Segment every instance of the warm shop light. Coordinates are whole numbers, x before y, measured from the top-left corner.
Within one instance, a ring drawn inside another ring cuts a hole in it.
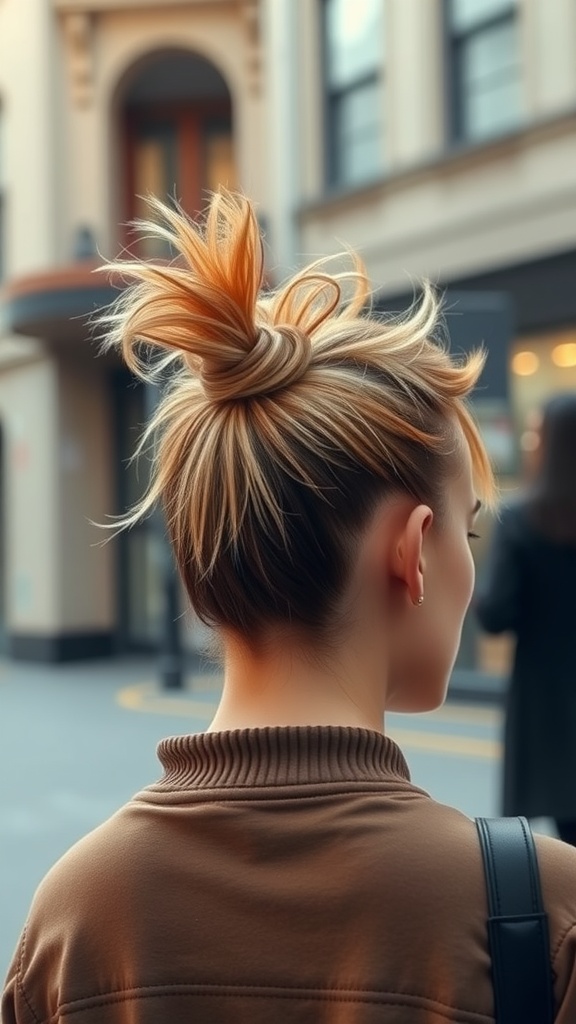
[[[521,351],[515,354],[512,360],[512,369],[515,374],[522,376],[528,376],[533,374],[538,370],[540,363],[538,356],[532,351]]]
[[[522,433],[520,440],[520,446],[523,451],[529,453],[534,452],[540,447],[540,436],[538,432],[533,430],[527,430]]]
[[[573,367],[576,366],[576,343],[571,342],[556,345],[552,351],[551,355],[552,359],[556,366],[563,368]]]

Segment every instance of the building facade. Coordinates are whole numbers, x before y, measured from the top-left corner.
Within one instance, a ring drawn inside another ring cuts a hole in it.
[[[507,362],[509,398],[515,421],[520,424],[530,407],[555,390],[576,386],[576,161],[576,4],[569,0],[393,0],[329,1],[323,5],[300,3],[300,118],[301,176],[297,209],[299,250],[315,252],[340,248],[343,240],[362,251],[384,308],[403,308],[413,297],[413,281],[426,276],[450,294],[492,293],[507,296],[514,326]],[[458,329],[458,319],[448,317],[449,324]]]
[[[15,657],[53,659],[102,654],[126,646],[154,643],[158,625],[161,555],[154,532],[148,525],[102,547],[102,534],[93,526],[127,506],[139,484],[126,462],[146,415],[143,391],[130,386],[118,362],[99,356],[85,317],[111,299],[112,291],[94,267],[132,242],[127,223],[144,212],[141,197],[149,193],[179,196],[190,211],[200,210],[205,192],[221,183],[234,187],[239,182],[266,207],[267,170],[260,156],[266,89],[262,78],[260,29],[257,5],[247,0],[139,3],[104,0],[4,0],[0,6],[0,109],[2,140],[2,280],[0,367],[0,420],[2,427],[2,615],[5,649]]]
[[[5,652],[12,657],[54,660],[156,645],[161,619],[163,554],[151,523],[102,545],[102,533],[91,524],[123,510],[143,486],[128,459],[146,415],[146,397],[111,356],[100,356],[86,318],[113,297],[106,279],[93,272],[98,263],[135,243],[128,222],[144,213],[144,195],[177,196],[192,215],[201,208],[207,191],[221,184],[241,188],[255,198],[274,256],[268,273],[278,278],[308,257],[339,251],[345,243],[361,249],[382,309],[401,308],[412,300],[414,280],[427,276],[447,291],[449,307],[474,313],[466,319],[469,339],[487,344],[494,372],[486,428],[494,440],[516,436],[528,411],[552,391],[576,385],[576,3],[565,0],[0,0],[0,618]],[[447,317],[458,336],[461,321]]]

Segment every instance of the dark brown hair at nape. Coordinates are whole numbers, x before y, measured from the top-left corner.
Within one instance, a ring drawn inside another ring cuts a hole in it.
[[[434,339],[440,309],[431,287],[424,283],[421,299],[403,316],[384,321],[366,313],[371,291],[360,258],[348,255],[349,270],[333,273],[328,259],[304,269],[273,293],[262,296],[263,263],[260,233],[252,204],[242,196],[218,194],[212,200],[204,226],[191,221],[182,211],[153,203],[159,222],[143,229],[168,241],[179,259],[170,265],[135,261],[110,267],[133,281],[104,320],[108,346],[118,347],[132,370],[145,380],[151,376],[141,351],[160,350],[171,382],[141,443],[156,439],[151,485],[143,500],[119,522],[128,528],[162,502],[178,565],[194,610],[204,621],[259,639],[268,625],[294,625],[317,632],[328,626],[344,590],[359,533],[382,496],[399,490],[438,508],[446,481],[459,464],[459,437],[469,446],[479,495],[490,503],[493,496],[492,470],[465,401],[480,375],[484,357],[478,352],[458,363]]]
[[[555,541],[576,544],[576,392],[557,394],[544,405],[541,432],[541,463],[529,501],[529,512],[533,523],[543,534]]]
[[[256,641],[267,625],[283,623],[296,627],[302,634],[311,632],[316,639],[333,624],[338,629],[338,598],[344,590],[354,559],[354,539],[384,496],[395,493],[409,493],[441,512],[444,482],[450,464],[456,469],[458,456],[454,446],[454,426],[436,417],[435,431],[441,440],[434,452],[405,438],[395,458],[396,468],[388,475],[377,475],[344,450],[339,451],[337,462],[293,442],[290,462],[302,464],[314,482],[314,487],[296,476],[288,464],[260,443],[255,430],[250,448],[283,516],[283,529],[269,528],[260,521],[257,508],[248,504],[243,526],[236,540],[224,546],[213,573],[203,576],[194,558],[178,558],[184,583],[201,617],[209,624],[223,624]],[[178,486],[165,494],[168,523],[173,522],[179,511]],[[245,409],[246,419],[250,421],[251,409]],[[427,424],[430,428],[435,418],[431,415]]]

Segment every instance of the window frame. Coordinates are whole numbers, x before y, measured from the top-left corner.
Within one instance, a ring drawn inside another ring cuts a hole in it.
[[[331,190],[339,190],[363,188],[383,173],[383,160],[381,156],[380,166],[374,168],[374,173],[367,175],[365,179],[356,181],[349,181],[341,174],[341,151],[338,145],[338,133],[336,129],[336,108],[341,105],[344,97],[350,96],[367,86],[376,86],[383,90],[386,81],[384,52],[380,61],[350,81],[338,86],[331,82],[329,73],[330,59],[328,31],[328,9],[330,0],[321,0],[320,20],[321,24],[321,64],[322,68],[324,165],[324,186]],[[385,0],[380,0],[383,18]]]
[[[459,145],[482,145],[493,141],[514,130],[514,125],[503,131],[496,131],[477,138],[467,130],[464,115],[464,104],[465,92],[463,80],[464,61],[463,56],[467,43],[476,36],[480,36],[486,32],[506,25],[519,23],[521,12],[518,0],[508,0],[507,6],[483,17],[468,28],[457,29],[454,24],[452,9],[453,0],[444,0],[443,11],[445,45],[447,53],[447,102],[448,108],[449,142]]]

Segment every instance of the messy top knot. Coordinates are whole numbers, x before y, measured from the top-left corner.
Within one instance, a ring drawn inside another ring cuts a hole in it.
[[[483,356],[477,352],[457,365],[436,338],[439,306],[430,287],[424,284],[422,300],[404,316],[383,320],[366,313],[370,287],[360,260],[352,255],[350,271],[330,274],[327,260],[305,269],[272,294],[261,295],[264,250],[253,207],[242,195],[216,194],[212,199],[204,225],[196,224],[179,209],[151,202],[159,221],[139,226],[164,240],[175,254],[172,263],[120,262],[107,269],[128,279],[128,285],[104,320],[107,346],[119,346],[129,367],[143,379],[152,378],[159,367],[150,350],[165,354],[159,365],[171,380],[142,442],[157,438],[151,484],[143,500],[120,521],[129,527],[162,501],[179,568],[196,612],[206,622],[237,630],[255,640],[270,623],[289,623],[318,631],[330,623],[351,569],[355,537],[386,493],[405,492],[441,511],[444,482],[459,464],[454,424],[459,421],[471,451],[479,492],[489,499],[493,482],[486,454],[464,401],[482,372]]]
[[[120,346],[128,366],[141,377],[149,376],[139,353],[142,342],[176,353],[198,379],[206,395],[213,403],[265,395],[290,385],[306,372],[312,353],[309,331],[317,326],[304,305],[294,320],[294,303],[287,294],[283,320],[281,308],[271,314],[265,303],[258,301],[264,274],[263,247],[255,212],[247,201],[221,193],[214,195],[203,231],[180,211],[152,199],[149,203],[161,222],[137,225],[143,230],[161,236],[180,259],[169,265],[126,261],[113,267],[136,283],[119,301],[113,314],[105,318],[111,329],[107,344]],[[322,274],[312,280],[333,290],[332,306],[338,302],[339,292],[336,282]],[[302,283],[303,291],[309,287],[310,279]]]
[[[310,362],[312,350],[310,338],[296,326],[278,324],[275,328],[260,326],[256,339],[246,355],[240,356],[235,364],[217,364],[205,358],[200,374],[204,392],[211,401],[222,401],[253,397],[271,393],[289,385],[302,377]]]

